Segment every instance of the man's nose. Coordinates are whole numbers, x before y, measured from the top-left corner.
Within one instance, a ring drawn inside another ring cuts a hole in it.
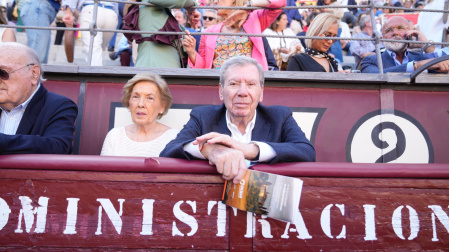
[[[238,94],[238,95],[243,96],[249,95],[248,94],[248,89],[246,83],[242,83],[239,85]]]

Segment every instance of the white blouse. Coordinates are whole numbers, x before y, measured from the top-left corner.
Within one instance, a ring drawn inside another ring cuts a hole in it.
[[[126,134],[125,127],[117,127],[119,128],[114,128],[110,131],[108,133],[105,139],[100,155],[111,156],[123,156],[146,157],[158,157],[160,153],[165,147],[168,143],[176,137],[180,130],[174,129],[170,129],[156,139],[146,142],[137,142],[130,139]]]

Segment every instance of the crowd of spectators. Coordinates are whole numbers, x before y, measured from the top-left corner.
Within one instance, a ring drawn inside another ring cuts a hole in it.
[[[351,70],[361,69],[361,62],[364,57],[375,54],[375,43],[371,40],[376,32],[382,34],[382,26],[387,20],[386,14],[414,12],[413,8],[420,9],[434,9],[443,8],[444,0],[418,0],[414,2],[410,0],[374,0],[375,14],[375,25],[371,24],[371,20],[367,6],[372,2],[363,0],[317,0],[316,2],[292,0],[238,0],[234,1],[222,0],[172,0],[168,1],[146,0],[131,0],[153,4],[154,6],[140,6],[139,28],[144,31],[157,31],[163,27],[168,17],[168,9],[185,32],[182,42],[183,48],[147,41],[138,44],[132,41],[127,41],[124,37],[116,43],[116,34],[108,32],[98,32],[94,38],[90,65],[102,66],[108,48],[111,60],[119,58],[122,66],[152,67],[166,67],[173,68],[186,67],[181,59],[188,57],[188,68],[218,68],[227,58],[239,55],[246,55],[257,59],[265,70],[286,70],[288,64],[295,55],[310,52],[304,39],[293,39],[294,36],[305,36],[315,17],[321,13],[330,13],[338,19],[336,38],[346,38],[367,39],[361,40],[335,39],[324,53],[337,62],[340,67]],[[1,24],[17,23],[32,26],[61,26],[87,28],[93,20],[93,0],[39,0],[35,1],[25,0],[9,0],[7,6],[2,8]],[[442,19],[443,13],[421,12],[417,21],[411,21],[410,30],[420,30],[420,27],[429,27],[421,32],[427,39],[413,37],[414,40],[439,42],[446,41],[446,37],[441,34],[448,29]],[[110,29],[119,29],[129,4],[101,1],[98,7],[97,28]],[[50,45],[50,30],[26,29],[28,46],[36,50],[42,63],[47,63]],[[280,10],[262,9],[253,11],[226,9],[214,9],[214,6],[229,7],[249,6],[264,7],[303,6],[301,9],[286,9],[282,14]],[[0,28],[1,41],[16,41],[15,34],[11,28]],[[81,31],[81,38],[87,62],[90,39],[89,31]],[[269,37],[232,36],[228,33],[264,34]],[[308,4],[327,7],[318,9],[306,8]],[[224,33],[224,35],[201,35],[202,32]],[[194,8],[198,6],[210,6],[210,9]],[[61,44],[61,39],[58,35],[55,44]],[[151,37],[151,34],[143,34],[143,37]],[[316,36],[321,36],[326,31],[322,31]],[[394,7],[411,8],[406,10]],[[64,18],[59,17],[62,11]],[[413,47],[426,46],[422,44]],[[344,8],[338,6],[352,6]],[[385,48],[381,42],[380,47]]]

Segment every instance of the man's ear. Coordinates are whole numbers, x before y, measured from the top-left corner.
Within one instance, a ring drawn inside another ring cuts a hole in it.
[[[261,91],[259,102],[261,103],[263,100],[263,96],[264,86],[262,86]]]
[[[219,83],[219,95],[220,101],[221,101],[225,100],[223,98],[223,89],[221,83]]]
[[[37,85],[39,82],[40,77],[40,73],[41,71],[39,66],[35,65],[32,68],[32,74],[31,79],[32,85]]]

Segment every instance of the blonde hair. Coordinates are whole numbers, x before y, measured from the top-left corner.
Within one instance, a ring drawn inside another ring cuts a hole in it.
[[[248,0],[235,0],[235,5],[236,7],[240,7],[246,5],[246,2],[247,4]]]
[[[136,84],[147,81],[155,84],[158,88],[160,94],[160,98],[164,107],[164,112],[156,117],[158,119],[162,118],[162,116],[167,114],[169,109],[172,104],[172,96],[167,84],[163,78],[156,74],[148,73],[139,73],[129,80],[124,86],[122,92],[122,103],[125,107],[129,108],[129,100],[133,89]]]
[[[329,29],[331,25],[336,24],[338,24],[339,20],[335,15],[328,13],[323,13],[316,16],[308,29],[306,33],[306,36],[319,36],[325,32]],[[314,41],[314,39],[305,39],[306,44],[307,48],[312,48],[312,45]]]

